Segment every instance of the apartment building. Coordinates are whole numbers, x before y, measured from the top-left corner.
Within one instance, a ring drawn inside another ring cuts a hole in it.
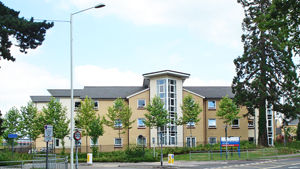
[[[91,139],[83,137],[81,141],[81,146],[104,145],[110,145],[114,148],[121,148],[128,144],[137,144],[142,142],[147,143],[148,147],[153,147],[160,143],[160,132],[162,132],[163,147],[168,147],[177,146],[181,147],[186,146],[195,146],[198,144],[215,143],[220,141],[220,137],[225,137],[225,123],[215,115],[218,109],[220,100],[226,95],[230,98],[234,97],[230,86],[214,87],[216,86],[184,86],[184,82],[191,74],[170,70],[161,70],[163,71],[152,72],[143,74],[143,86],[86,86],[82,89],[74,89],[75,114],[76,108],[83,99],[87,96],[95,101],[95,109],[97,114],[104,116],[108,113],[107,108],[114,105],[114,101],[120,97],[125,100],[127,104],[131,107],[133,112],[131,120],[136,120],[131,129],[126,131],[119,139],[117,130],[105,126],[105,132],[103,136],[100,136],[97,143],[92,143]],[[144,108],[156,94],[163,100],[170,115],[169,117],[174,120],[182,115],[180,106],[183,99],[188,93],[192,94],[194,100],[199,103],[203,110],[199,115],[201,119],[197,124],[191,123],[187,125],[178,126],[172,123],[161,129],[149,128],[142,123],[145,118],[144,114],[148,112]],[[256,139],[254,132],[255,125],[251,122],[251,118],[243,117],[247,112],[246,108],[242,107],[239,114],[242,118],[233,121],[232,125],[228,127],[228,136],[240,137],[241,140],[252,140]],[[52,96],[59,100],[62,104],[67,107],[69,119],[71,115],[70,109],[71,101],[70,96],[71,94],[70,89],[48,89],[50,96],[30,96],[40,112]],[[45,142],[42,142],[43,138],[39,138],[37,142],[37,147],[45,147]],[[61,147],[59,140],[55,140],[55,147]],[[66,146],[70,146],[69,138],[65,138]],[[139,139],[139,135],[144,136],[144,140]]]

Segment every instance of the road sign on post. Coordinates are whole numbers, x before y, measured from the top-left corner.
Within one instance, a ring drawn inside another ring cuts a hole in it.
[[[45,138],[45,142],[52,142],[53,132],[53,126],[51,125],[45,125],[45,133],[44,131]]]
[[[77,130],[74,134],[74,139],[78,141],[79,140],[81,139],[81,133],[78,131]]]

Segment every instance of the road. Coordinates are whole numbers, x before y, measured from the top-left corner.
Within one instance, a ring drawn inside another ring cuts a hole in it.
[[[300,168],[300,159],[298,156],[297,158],[293,158],[273,160],[269,160],[243,161],[220,161],[212,162],[206,161],[208,162],[188,161],[181,161],[175,162],[174,166],[169,166],[165,161],[163,168],[168,168],[172,169],[174,168],[191,169],[195,168],[200,169],[207,169],[226,168],[241,169],[239,168],[246,169],[259,169],[263,168],[266,169],[270,168],[275,169],[287,169]],[[150,163],[144,162],[146,163],[94,163],[93,166],[88,166],[84,164],[80,164],[78,168],[79,169],[99,169],[97,168],[106,169],[118,168],[135,169],[159,168],[160,168],[160,162],[156,162]]]

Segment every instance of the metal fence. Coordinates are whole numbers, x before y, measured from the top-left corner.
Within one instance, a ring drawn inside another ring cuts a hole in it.
[[[278,152],[276,148],[269,148],[267,149],[252,149],[240,150],[240,152],[239,152],[236,150],[228,150],[226,156],[226,151],[222,151],[222,152],[218,150],[219,151],[190,151],[189,153],[189,157],[191,161],[197,161],[216,160],[240,160],[255,159],[274,158],[278,158]]]
[[[38,160],[32,160],[14,161],[0,161],[0,169],[13,168],[31,169],[34,168],[46,168],[46,156],[42,154],[41,154],[37,157],[35,158]],[[48,168],[51,169],[68,169],[68,157],[60,158],[56,158],[56,156],[54,155],[50,155],[50,157],[48,160]]]

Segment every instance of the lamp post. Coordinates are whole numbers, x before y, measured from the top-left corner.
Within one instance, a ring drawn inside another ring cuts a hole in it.
[[[105,6],[104,4],[99,4],[97,5],[83,10],[73,13],[70,14],[70,73],[71,71],[70,75],[71,91],[71,148],[70,161],[71,169],[73,169],[73,150],[74,144],[73,137],[72,137],[74,133],[73,134],[74,124],[74,101],[73,80],[73,31],[72,33],[73,25],[73,15],[89,10],[95,8],[101,8]]]

